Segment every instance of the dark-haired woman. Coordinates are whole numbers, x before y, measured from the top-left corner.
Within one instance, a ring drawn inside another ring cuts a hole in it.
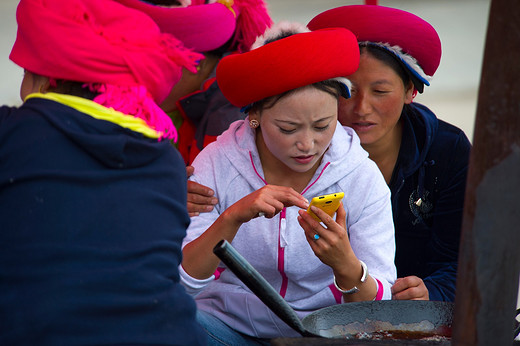
[[[213,211],[193,217],[184,244],[181,277],[188,291],[194,295],[199,309],[199,321],[208,332],[210,343],[253,344],[275,337],[297,335],[259,300],[211,251],[221,239],[226,239],[250,262],[302,317],[323,307],[346,302],[387,299],[391,298],[390,288],[395,278],[393,225],[391,216],[390,193],[380,172],[362,148],[353,130],[341,128],[337,120],[339,99],[346,96],[345,79],[338,77],[351,74],[358,66],[359,51],[355,37],[344,28],[295,34],[266,44],[249,52],[225,57],[217,66],[217,82],[229,102],[249,113],[246,120],[238,121],[198,155],[193,164],[195,172],[191,179],[214,190],[219,201]],[[305,210],[311,197],[344,191],[345,197],[334,219],[318,209],[313,209],[323,223],[316,221]]]
[[[348,77],[352,82],[352,98],[340,100],[339,114],[338,118],[341,124],[355,130],[361,141],[362,146],[380,169],[392,193],[392,206],[396,237],[396,263],[398,278],[392,289],[393,299],[454,301],[460,233],[466,180],[471,144],[462,130],[437,118],[433,112],[423,105],[413,102],[414,96],[427,85],[439,65],[441,54],[441,42],[434,28],[424,20],[409,12],[381,6],[361,5],[352,5],[331,9],[315,17],[309,24],[310,29],[333,27],[344,27],[355,33],[359,41],[361,56],[358,70]],[[213,208],[216,202],[214,191],[204,186],[192,183],[188,185],[188,209],[192,215],[202,215]],[[194,170],[188,167],[189,175]]]
[[[413,102],[414,96],[428,85],[439,64],[441,55],[441,43],[437,33],[431,25],[414,14],[397,9],[380,6],[362,5],[353,5],[334,8],[318,15],[307,24],[311,30],[332,27],[343,27],[352,31],[358,39],[361,57],[358,71],[347,77],[352,81],[352,98],[340,101],[339,122],[355,130],[370,158],[376,162],[392,192],[392,205],[396,236],[396,263],[398,278],[392,289],[393,299],[410,299],[448,301],[454,301],[459,243],[468,161],[471,144],[462,130],[437,118],[433,112],[423,105]]]

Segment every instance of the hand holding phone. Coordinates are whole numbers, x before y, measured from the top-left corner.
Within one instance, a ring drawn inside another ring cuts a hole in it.
[[[307,211],[313,218],[319,222],[322,220],[314,214],[310,209],[313,205],[319,208],[324,211],[330,216],[332,217],[337,210],[344,196],[343,192],[334,193],[315,197],[311,201],[307,210]]]

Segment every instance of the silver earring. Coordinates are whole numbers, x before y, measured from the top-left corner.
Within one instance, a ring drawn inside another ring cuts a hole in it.
[[[255,119],[251,119],[249,122],[250,127],[253,129],[255,129],[259,127],[259,122]]]

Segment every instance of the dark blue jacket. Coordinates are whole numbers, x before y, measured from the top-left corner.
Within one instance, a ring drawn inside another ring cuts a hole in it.
[[[454,301],[458,254],[466,180],[471,144],[462,130],[439,119],[426,107],[420,104],[414,103],[406,107],[402,114],[403,128],[403,137],[397,163],[390,183],[394,220],[396,231],[396,264],[398,277],[415,275],[423,279],[429,291],[430,300],[447,301]]]
[[[178,109],[181,113],[184,120],[179,130],[179,149],[187,165],[191,164],[198,153],[205,147],[212,142],[229,127],[231,123],[238,120],[242,120],[248,115],[240,111],[240,108],[236,107],[229,103],[222,93],[216,81],[216,67],[211,74],[209,79],[205,81],[203,89],[187,96],[177,102]]]
[[[146,138],[142,135],[110,122],[96,119],[62,104],[44,99],[32,98],[19,108],[0,107],[0,345],[196,345],[205,343],[204,333],[195,320],[196,305],[179,283],[178,265],[181,261],[181,245],[189,219],[186,208],[186,174],[183,160],[169,142]]]

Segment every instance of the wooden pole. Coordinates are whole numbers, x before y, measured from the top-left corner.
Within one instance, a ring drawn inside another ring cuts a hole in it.
[[[492,0],[491,4],[480,85],[473,143],[466,191],[456,295],[452,345],[512,345],[520,265],[520,1]]]

